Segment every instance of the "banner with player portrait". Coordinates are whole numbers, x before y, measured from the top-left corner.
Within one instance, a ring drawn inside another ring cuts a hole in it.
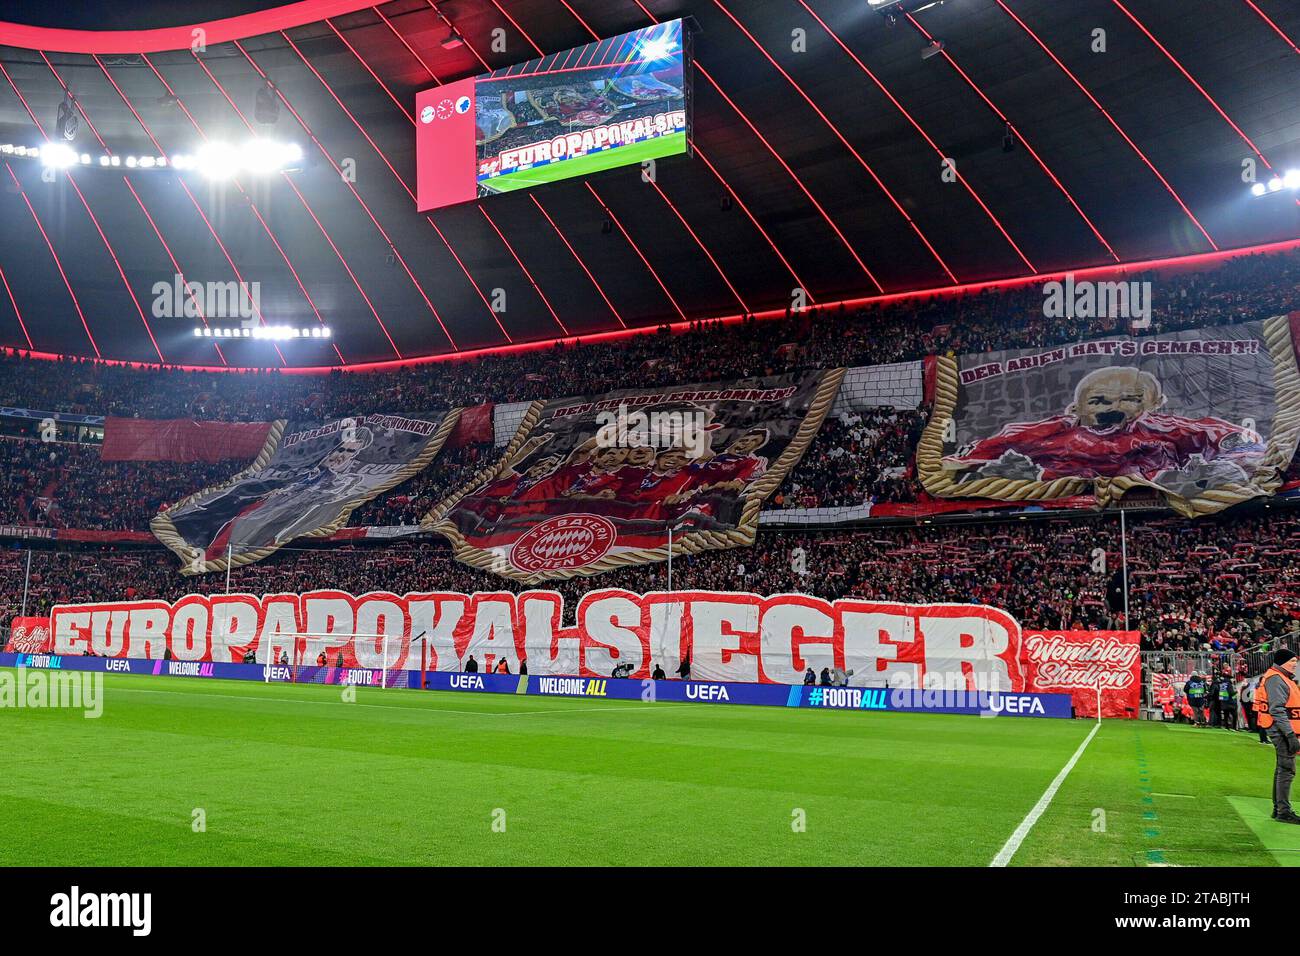
[[[670,532],[675,556],[754,543],[761,504],[781,483],[814,438],[840,387],[842,368],[711,384],[648,390],[622,390],[599,396],[532,403],[499,461],[431,510],[422,525],[449,538],[459,561],[527,583],[594,574],[618,567],[667,559]]]
[[[1280,316],[1261,321],[1142,337],[1124,335],[1043,350],[1015,350],[937,359],[933,387],[933,413],[916,451],[918,474],[928,493],[941,497],[984,498],[1032,502],[1091,493],[1105,507],[1134,487],[1159,491],[1171,507],[1188,517],[1206,514],[1276,491],[1300,441],[1300,384],[1290,319]]]
[[[273,422],[263,448],[252,464],[225,483],[199,491],[151,519],[153,535],[181,558],[183,575],[220,571],[235,567],[259,561],[297,537],[327,537],[343,527],[354,509],[424,469],[433,459],[458,421],[459,409],[443,414],[408,416],[375,413],[318,424]]]

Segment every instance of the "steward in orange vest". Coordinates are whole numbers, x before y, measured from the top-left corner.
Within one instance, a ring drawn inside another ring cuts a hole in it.
[[[1288,649],[1279,649],[1273,656],[1272,666],[1264,674],[1254,695],[1253,708],[1258,716],[1258,725],[1265,730],[1276,751],[1276,763],[1273,792],[1273,819],[1283,823],[1300,824],[1300,817],[1293,810],[1290,803],[1290,793],[1295,774],[1296,753],[1300,751],[1300,741],[1296,734],[1296,722],[1300,722],[1300,689],[1295,680],[1297,655]]]

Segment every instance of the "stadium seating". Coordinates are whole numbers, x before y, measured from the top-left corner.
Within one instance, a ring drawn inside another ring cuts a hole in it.
[[[1082,320],[1049,322],[1042,317],[1041,290],[1036,286],[735,324],[697,323],[672,335],[664,330],[596,345],[577,344],[460,362],[431,363],[382,372],[300,376],[126,368],[84,361],[52,362],[10,353],[0,356],[0,403],[53,412],[252,421],[289,417],[320,419],[373,408],[416,410],[591,392],[593,368],[608,386],[659,386],[825,366],[893,362],[946,351],[1049,345],[1095,335],[1115,323]],[[1117,627],[1123,617],[1106,602],[1107,573],[1093,569],[1094,548],[1118,561],[1118,524],[1112,519],[1001,520],[991,517],[979,523],[860,527],[829,533],[764,532],[757,548],[712,552],[678,561],[679,585],[770,592],[800,590],[832,598],[850,595],[921,601],[985,601],[1005,607],[1032,627]],[[1179,649],[1211,644],[1250,646],[1290,630],[1300,547],[1300,516],[1279,505],[1270,510],[1199,520],[1151,517],[1130,528],[1131,618],[1148,647]],[[102,532],[147,530],[150,517],[169,504],[240,469],[242,463],[107,462],[93,445],[40,441],[30,435],[0,438],[0,524]],[[922,409],[869,408],[828,417],[813,445],[765,506],[770,512],[918,500],[912,455],[928,414]],[[326,586],[350,590],[517,589],[515,584],[456,563],[442,540],[403,539],[387,545],[296,547],[234,572],[232,587],[254,593]],[[1154,332],[1249,320],[1291,310],[1300,298],[1300,254],[1233,259],[1212,271],[1162,276],[1155,295]],[[81,550],[35,550],[29,609],[105,597],[168,598],[225,587],[219,577],[182,579],[172,556],[158,547],[85,547]],[[446,447],[433,467],[355,510],[350,525],[409,526],[492,458],[492,445]],[[601,582],[645,591],[664,587],[662,566],[650,564],[607,574]],[[7,614],[16,613],[22,574],[19,550],[3,550],[0,559]],[[795,548],[807,554],[807,575],[791,570]],[[558,587],[572,599],[582,590],[581,579]]]

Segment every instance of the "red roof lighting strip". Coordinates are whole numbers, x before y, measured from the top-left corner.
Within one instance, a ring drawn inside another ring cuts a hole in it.
[[[500,239],[527,279],[563,333],[569,335],[569,331],[557,314],[551,303],[504,234],[491,218],[482,204],[475,204],[477,208]]]
[[[558,226],[552,218],[534,197],[533,201],[551,226],[562,241],[569,250],[584,272],[592,282],[598,293],[609,307],[611,311],[619,322],[620,326],[627,328],[626,323],[619,311],[615,308],[603,289],[599,284],[591,270],[588,267],[572,244],[564,234],[560,230]],[[641,258],[645,261],[645,257],[634,245],[634,249]],[[549,72],[564,72],[563,68],[561,70]],[[677,308],[675,300],[673,303],[675,308]],[[665,195],[664,199],[667,204],[667,199]],[[710,255],[709,254],[706,249],[706,255]],[[668,203],[669,207],[672,208],[670,203]],[[469,45],[467,40],[465,45]],[[572,49],[567,52],[572,53]],[[653,276],[654,272],[655,271],[651,270]],[[566,64],[568,58],[566,55]],[[672,301],[672,297],[670,296],[670,301]],[[558,53],[554,55],[558,57]],[[576,65],[573,69],[577,69]],[[647,261],[647,268],[649,265]],[[697,237],[697,242],[699,241]]]
[[[1227,124],[1231,127],[1259,158],[1270,171],[1272,166],[1260,150],[1241,128],[1237,125],[1208,92],[1183,66],[1179,61],[1147,28],[1141,21],[1128,10],[1120,0],[1112,0],[1115,6],[1138,28],[1193,86]]]
[[[1148,157],[1078,78],[1052,51],[1038,35],[1002,0],[995,0],[998,6],[1010,16],[1072,81],[1131,148],[1162,184],[1178,205],[1206,239],[1212,249],[1218,249],[1218,246],[1172,186],[1160,172]]]
[[[733,109],[746,125],[790,176],[801,191],[830,227],[863,272],[881,294],[885,290],[858,253],[854,246],[794,171],[739,107],[722,89],[703,66],[696,60],[695,67]]]
[[[0,284],[3,284],[6,293],[13,308],[21,330],[30,350],[34,348],[31,338],[15,298],[9,285],[2,266],[0,269]]]
[[[1208,92],[1155,37],[1119,0],[1111,0],[1170,61],[1178,70],[1197,90],[1259,158],[1266,168],[1272,171],[1273,166],[1256,145]],[[1255,4],[1249,4],[1294,50],[1295,45]],[[1300,198],[1296,198],[1295,204],[1300,206]]]
[[[532,38],[508,12],[495,0],[490,0],[493,7],[495,7],[524,38],[530,44],[540,57],[545,55],[542,50]]]
[[[61,276],[85,331],[97,358],[101,358],[101,353],[87,322],[78,300],[56,251],[35,210],[8,162],[6,160],[5,167],[38,228]]]
[[[184,50],[192,44],[195,30],[202,30],[208,44],[212,45],[313,23],[329,17],[339,16],[370,6],[373,0],[299,0],[279,6],[223,19],[154,29],[108,31],[39,27],[0,21],[0,44],[33,50],[89,54],[153,53]]]
[[[391,21],[376,6],[372,8],[380,19],[429,74],[431,78],[437,81],[437,77],[434,71],[423,58],[397,29],[393,25]]]
[[[699,246],[705,255],[718,271],[724,282],[728,287],[741,305],[742,308],[747,308],[742,298],[736,290],[734,286],[719,265],[716,258],[703,242],[699,236],[676,207],[672,203],[667,196],[652,180],[650,185],[653,185],[658,195],[662,198],[669,208],[683,225],[687,232],[691,237]],[[621,51],[626,43],[630,41],[626,37],[618,44],[616,49],[615,45],[611,42],[607,48],[606,53],[602,55],[600,65],[594,62],[596,59],[595,52],[606,39],[612,40],[612,38],[601,38],[592,31],[591,27],[584,21],[566,3],[566,6],[570,11],[597,41],[591,48],[592,54],[591,60],[586,67],[580,66],[582,57],[580,57],[578,62],[573,69],[586,68],[599,65],[600,66],[607,65],[607,59],[611,53],[617,56],[617,51]],[[649,262],[639,248],[629,238],[629,242],[638,255],[650,270],[652,275],[658,280],[658,274],[649,266]],[[565,239],[566,244],[582,266],[585,272],[590,276],[592,275],[585,265],[578,256],[576,251],[569,242]],[[611,305],[611,309],[618,318],[621,324],[625,325],[621,316]],[[681,312],[680,308],[673,297],[669,295],[670,300],[676,309]],[[529,41],[539,53],[543,52],[539,48],[529,37]],[[610,301],[605,297],[604,291],[597,286],[598,290],[607,303]],[[724,186],[729,192],[733,192],[727,184],[723,181]],[[601,205],[608,213],[608,209],[602,201]],[[563,66],[560,70],[547,72],[564,72]],[[660,282],[661,287],[667,292],[666,287]],[[628,235],[624,231],[625,238]],[[551,219],[548,214],[548,221]],[[620,231],[623,231],[620,224]],[[519,28],[521,33],[523,28]],[[593,283],[595,281],[593,276]],[[541,207],[539,202],[538,206]]]
[[[175,274],[181,276],[185,289],[205,328],[210,328],[202,309],[201,302],[196,296],[189,283],[184,281],[184,273],[156,223],[127,177],[124,176],[124,182],[135,198],[150,225],[166,252],[175,270]],[[214,338],[210,340],[214,346],[223,364],[229,364],[216,338]]]
[[[506,246],[511,255],[519,265],[521,269],[534,289],[536,289],[540,297],[550,313],[562,330],[568,335],[568,329],[559,318],[558,315],[545,295],[542,291],[540,286],[526,268],[502,232],[485,212],[482,212],[492,226],[494,230]],[[403,40],[403,44],[421,64],[428,73],[433,81],[438,83],[442,82],[436,74],[411,46]],[[478,54],[470,43],[466,39],[465,44],[473,53],[486,70],[490,70],[486,63]],[[400,34],[396,30],[390,22],[389,28],[402,39]],[[547,217],[548,224],[554,229],[555,227],[554,223]],[[376,7],[375,12],[383,16]],[[565,238],[556,230],[561,239]],[[483,205],[479,204],[480,212]],[[584,264],[584,271],[587,271]],[[590,276],[590,271],[586,273]],[[431,218],[430,222],[432,226]]]
[[[716,177],[766,241],[777,257],[789,272],[799,289],[803,291],[810,302],[815,302],[812,292],[797,274],[792,266],[770,236],[739,195],[726,181],[698,144],[693,141],[692,146],[695,155],[699,157]]]
[[[146,316],[137,296],[129,281],[113,247],[94,214],[87,200],[77,184],[70,169],[65,171],[65,176],[75,192],[99,235],[104,246],[118,271],[122,282],[139,315],[160,362],[166,362]],[[26,99],[5,67],[0,62],[0,70],[44,140],[48,143],[49,137],[45,129],[31,109]]]
[[[288,174],[282,171],[280,176],[290,187],[342,265],[397,355],[402,355],[393,342],[371,301],[325,228]],[[326,324],[300,277],[266,221],[249,196],[245,193],[254,214],[281,255],[303,294],[322,326]],[[205,64],[195,54],[194,59],[245,125],[255,136],[256,132]],[[206,134],[181,100],[176,97],[178,103],[202,138],[207,139]],[[171,87],[160,73],[146,57],[146,61],[166,88],[171,92]],[[341,362],[346,366],[347,362],[336,341],[332,340],[332,345]],[[243,189],[236,180],[236,184],[243,194]]]
[[[287,34],[282,34],[296,54],[325,88],[336,104],[340,108],[379,156],[397,181],[406,192],[413,203],[417,201],[415,193],[393,166],[386,155],[321,74],[308,60],[301,50]],[[445,235],[430,216],[426,215],[425,219],[433,228],[468,280],[507,342],[513,340],[478,284]],[[347,48],[379,85],[387,92],[404,116],[414,126],[415,120],[401,105],[352,45],[339,34]]]
[[[288,255],[261,213],[253,199],[245,190],[241,183],[236,178],[233,183],[247,201],[250,209],[268,237],[279,253],[320,325],[325,327],[325,321]],[[147,55],[141,55],[155,75],[173,97],[201,137],[206,141],[207,137],[205,132]],[[336,341],[331,340],[331,345],[342,364],[347,363]]]
[[[598,35],[591,27],[576,11],[566,0],[560,0],[560,2],[573,17],[594,37],[598,37]],[[639,7],[640,2],[637,0]]]
[[[415,287],[454,350],[459,348],[450,334],[440,315],[411,270],[405,259],[350,181],[343,174],[341,169],[308,125],[292,106],[278,87],[273,87],[277,96],[299,123],[364,210]],[[268,77],[238,41],[233,41],[236,47],[260,76]],[[401,354],[381,320],[380,326],[394,351]],[[229,101],[229,96],[216,78],[209,72],[210,77]]]
[[[400,111],[404,115],[414,124],[414,118],[408,110],[397,98],[390,89],[369,66],[343,34],[330,21],[326,20],[326,24],[356,58],[379,85]]]
[[[593,187],[589,181],[584,180],[584,184],[609,217],[611,222],[617,227],[630,246],[644,264],[675,310],[684,321],[687,317],[677,301],[637,244],[631,237],[621,222]]]
[[[839,239],[864,274],[879,292],[883,294],[883,287],[860,256],[855,248],[842,231],[791,168],[738,105],[731,99],[697,59],[693,65],[709,82],[791,177],[798,187]],[[659,19],[647,9],[640,0],[633,0],[643,13],[654,23],[660,23]],[[590,27],[579,18],[590,32]],[[806,292],[807,287],[801,286]]]
[[[221,239],[189,188],[182,178],[177,177],[176,181],[186,194],[231,268],[242,288],[246,289],[246,283]],[[161,156],[169,155],[154,136],[150,128],[96,54],[92,54],[93,59],[147,135]],[[283,364],[287,364],[280,349],[276,345],[276,351]],[[265,320],[259,309],[255,306],[260,321],[265,325]],[[170,90],[165,81],[162,81],[165,88]],[[178,98],[177,103],[185,110]],[[161,76],[154,70],[161,80]],[[145,62],[149,63],[146,57]]]
[[[718,0],[713,0],[714,4],[737,27],[772,66],[785,79],[816,114],[878,187],[890,203],[908,224],[951,281],[957,283],[958,279],[913,218],[880,178],[873,168],[843,134],[838,127],[822,110],[803,88],[775,59],[740,20]]]
[[[661,196],[689,234],[706,256],[733,295],[743,311],[748,312],[749,307],[708,247],[701,239],[672,201],[652,177],[647,180],[652,188]]]
[[[1270,18],[1265,13],[1253,0],[1244,0],[1244,2],[1262,18],[1274,32],[1286,42],[1296,54],[1300,54],[1300,47]]]
[[[208,327],[207,319],[203,312],[201,303],[190,286],[185,280],[184,273],[176,258],[142,199],[132,185],[128,176],[124,173],[121,180],[130,192],[154,232],[173,267],[175,274],[181,277],[183,286],[204,326]],[[78,110],[98,142],[107,155],[113,155],[113,150],[108,146],[85,109],[84,104],[79,99],[76,103]],[[66,92],[71,92],[63,78],[45,53],[39,53],[60,86]],[[228,363],[218,343],[214,338],[210,340],[223,364]]]
[[[804,0],[796,0],[890,101],[944,162],[951,158],[937,144],[914,117],[842,39]],[[1031,273],[1037,271],[1035,267],[971,184],[954,166],[954,175],[989,218]]]
[[[800,189],[838,237],[852,257],[878,291],[883,292],[883,288],[839,228],[794,172],[748,118],[703,68],[697,60],[694,65],[709,81],[792,178]],[[742,202],[741,206],[776,254],[787,267],[809,299],[813,299],[811,291],[797,276],[768,233],[759,225],[757,220]],[[724,188],[740,203],[739,196],[715,166],[706,159],[706,163]],[[594,30],[568,3],[561,0],[564,6],[593,37],[598,37]],[[659,24],[660,20],[645,7],[640,0],[633,0],[652,23]],[[698,150],[699,146],[692,144]]]
[[[478,61],[483,68],[485,72],[490,72],[491,68],[468,41],[464,34],[460,34],[464,44]],[[453,30],[457,30],[449,19],[438,9],[432,0],[426,0],[427,5],[431,8],[442,22]]]
[[[1001,288],[1016,288],[1062,279],[1067,275],[1082,277],[1122,276],[1155,269],[1192,267],[1205,263],[1217,263],[1248,255],[1300,251],[1300,238],[1277,242],[1189,255],[1094,266],[952,286],[948,285],[823,303],[820,309],[854,308],[898,301],[918,300],[936,297],[949,298]],[[565,346],[616,341],[640,335],[649,335],[665,327],[671,332],[688,332],[700,322],[738,323],[751,319],[778,319],[790,314],[787,306],[752,313],[702,317],[685,322],[626,328],[565,338],[544,339],[402,359],[352,364],[343,370],[349,372],[380,371],[426,364],[466,361],[492,355],[516,354]],[[317,375],[340,371],[336,366],[275,368],[281,374]],[[190,366],[172,365],[167,367],[181,370],[211,372],[241,372],[261,369],[208,366]],[[104,365],[138,368],[158,368],[148,363],[101,358]],[[54,353],[30,352],[32,358],[58,360],[78,357]]]
[[[569,241],[534,194],[530,192],[529,197],[554,229],[584,272],[593,284],[600,296],[622,327],[627,328],[626,322],[606,294],[595,277]]]
[[[1057,187],[1082,219],[1113,260],[1120,262],[1119,256],[1089,218],[1063,184],[1020,131],[959,65],[946,48],[940,51],[943,57],[982,100],[1012,131],[1019,143],[1021,143],[1048,177]],[[933,42],[934,38],[910,13],[905,13],[906,18],[926,39]]]

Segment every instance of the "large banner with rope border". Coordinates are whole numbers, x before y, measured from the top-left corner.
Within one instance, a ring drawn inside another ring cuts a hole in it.
[[[1008,350],[959,357],[941,356],[933,364],[934,410],[917,450],[918,475],[929,494],[950,498],[988,498],[1026,502],[1051,500],[1091,493],[1099,505],[1108,505],[1133,488],[1152,488],[1183,516],[1205,515],[1277,490],[1300,442],[1300,383],[1290,318],[1278,316],[1262,321],[1143,337],[1123,335],[1042,350]]]

